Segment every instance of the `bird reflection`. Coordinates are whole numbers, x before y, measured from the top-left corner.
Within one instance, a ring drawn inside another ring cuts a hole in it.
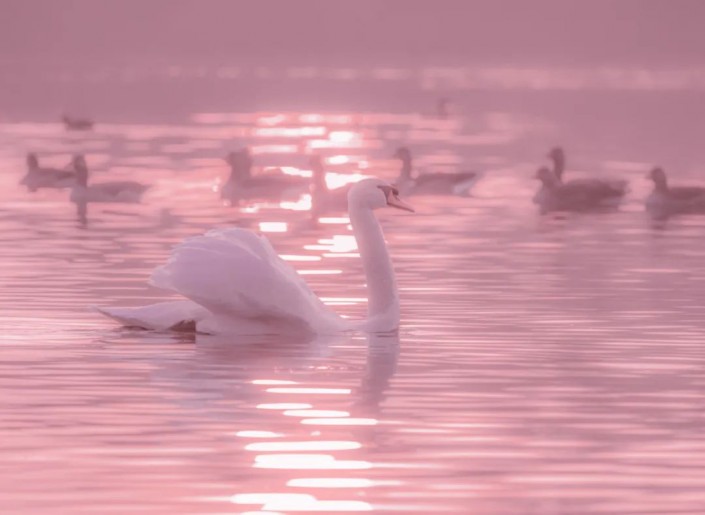
[[[368,334],[367,358],[365,370],[356,395],[355,408],[368,416],[377,417],[380,413],[380,405],[385,398],[385,393],[389,386],[391,379],[396,372],[400,347],[400,341],[398,331],[387,333],[378,333]]]

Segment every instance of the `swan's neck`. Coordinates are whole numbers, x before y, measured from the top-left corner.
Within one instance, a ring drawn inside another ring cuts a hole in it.
[[[393,268],[381,228],[371,209],[359,206],[351,205],[350,210],[350,218],[366,277],[368,294],[368,323],[370,330],[391,330],[397,328],[399,320],[399,302],[395,277]]]

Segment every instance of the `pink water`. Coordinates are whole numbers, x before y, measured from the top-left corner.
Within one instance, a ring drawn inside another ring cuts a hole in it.
[[[406,513],[635,513],[703,513],[705,509],[705,346],[704,218],[686,217],[655,226],[644,216],[642,202],[650,187],[642,178],[655,157],[648,122],[634,129],[647,141],[626,134],[621,153],[615,119],[608,135],[592,129],[600,120],[566,125],[564,110],[517,109],[510,97],[505,108],[461,110],[445,121],[415,110],[300,110],[294,109],[197,112],[173,124],[100,120],[94,133],[66,133],[58,123],[10,121],[1,125],[0,169],[0,510],[4,513],[288,513],[372,511]],[[89,305],[139,305],[168,297],[145,283],[151,269],[165,260],[172,244],[213,227],[240,226],[264,232],[325,301],[345,315],[363,315],[365,294],[361,266],[343,213],[312,223],[306,200],[224,206],[216,191],[228,173],[221,157],[244,142],[250,143],[259,167],[286,166],[291,174],[306,168],[305,152],[318,151],[329,156],[332,185],[352,171],[394,179],[398,165],[389,158],[399,142],[411,145],[423,170],[481,169],[486,173],[470,198],[412,198],[418,214],[380,213],[399,279],[403,321],[398,337],[357,335],[303,341],[284,338],[225,339],[124,330],[88,310]],[[575,169],[630,179],[631,193],[618,213],[541,218],[530,201],[536,186],[530,177],[550,144],[567,141],[576,150]],[[80,222],[66,191],[27,192],[18,187],[27,150],[37,150],[45,165],[63,166],[74,152],[85,152],[96,181],[125,177],[154,185],[140,205],[90,205],[87,220]],[[619,112],[625,126],[629,109],[655,121],[682,107],[683,97],[653,96]],[[662,155],[680,155],[681,171],[695,181],[702,156],[670,149]]]

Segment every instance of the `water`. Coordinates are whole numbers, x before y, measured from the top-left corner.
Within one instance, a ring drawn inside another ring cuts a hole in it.
[[[0,174],[0,356],[0,510],[4,513],[273,513],[379,511],[403,513],[703,513],[705,509],[704,364],[705,218],[685,217],[654,226],[644,216],[642,202],[649,187],[642,177],[653,159],[667,157],[682,168],[673,172],[697,181],[694,171],[705,162],[697,147],[652,144],[673,130],[686,142],[691,129],[654,123],[697,103],[686,94],[642,93],[611,115],[605,104],[619,104],[621,93],[575,93],[554,100],[533,92],[531,105],[520,107],[514,92],[498,98],[490,108],[461,109],[449,121],[414,113],[415,105],[391,112],[379,108],[321,111],[286,109],[257,112],[198,111],[177,123],[100,121],[94,133],[65,133],[57,123],[12,121],[1,125]],[[244,141],[250,142],[258,166],[288,166],[291,174],[307,167],[304,152],[317,150],[331,158],[329,179],[333,184],[356,171],[394,178],[398,166],[390,158],[397,143],[409,143],[422,169],[477,168],[486,172],[471,198],[412,197],[417,213],[380,212],[401,288],[402,320],[399,336],[344,336],[300,340],[288,338],[222,338],[125,330],[87,310],[89,305],[140,305],[168,297],[145,282],[175,242],[213,227],[240,226],[264,232],[326,302],[344,315],[363,316],[365,294],[362,271],[346,220],[338,213],[316,223],[310,220],[308,201],[223,206],[216,191],[227,174],[222,157]],[[567,141],[570,168],[631,179],[631,193],[619,213],[540,217],[530,200],[536,185],[529,177],[549,145]],[[74,152],[85,152],[95,181],[124,177],[154,184],[141,205],[90,205],[86,221],[79,220],[66,191],[25,192],[18,187],[27,150],[38,150],[43,163],[62,167]],[[566,106],[579,106],[596,117],[568,115]]]

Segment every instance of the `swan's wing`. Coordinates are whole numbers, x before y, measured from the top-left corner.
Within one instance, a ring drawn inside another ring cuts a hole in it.
[[[136,327],[146,329],[165,331],[170,330],[195,330],[196,323],[208,317],[208,311],[201,306],[189,300],[179,300],[175,301],[168,301],[141,307],[114,307],[110,308],[94,307],[94,310],[129,327]]]
[[[206,308],[217,318],[281,321],[297,325],[305,324],[313,330],[322,331],[339,320],[318,298],[294,269],[277,255],[266,238],[244,229],[219,229],[187,240],[175,247],[168,262],[154,271],[150,282],[157,287],[175,291]]]

